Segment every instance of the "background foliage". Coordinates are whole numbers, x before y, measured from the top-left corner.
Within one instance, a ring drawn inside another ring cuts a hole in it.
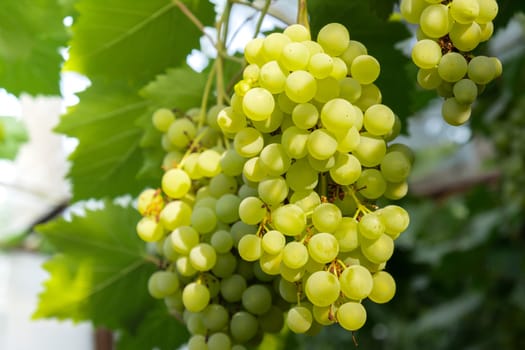
[[[80,102],[63,115],[55,131],[78,139],[79,143],[71,158],[72,167],[68,176],[73,186],[72,203],[93,198],[102,200],[98,209],[87,210],[84,215],[57,219],[37,228],[56,252],[43,267],[51,273],[34,316],[87,321],[112,329],[118,334],[117,349],[174,349],[188,338],[186,330],[162,305],[149,297],[145,288],[147,276],[155,269],[155,256],[136,238],[134,226],[139,216],[130,205],[114,204],[114,198],[128,194],[135,196],[146,186],[158,187],[161,161],[157,135],[149,125],[150,112],[160,105],[183,110],[199,106],[209,70],[199,73],[187,66],[186,57],[192,50],[200,48],[200,31],[179,8],[181,2],[206,26],[213,26],[216,18],[215,7],[208,1],[45,0],[33,1],[4,0],[0,12],[0,86],[17,96],[22,93],[58,95],[61,69],[77,71],[90,79],[91,86],[79,95]],[[515,125],[525,125],[525,47],[512,44],[512,54],[504,50],[493,53],[504,60],[504,76],[487,88],[476,107],[470,126],[473,135],[468,145],[475,145],[480,138],[495,151],[472,177],[459,183],[456,172],[442,172],[445,157],[452,157],[461,147],[419,150],[420,169],[430,166],[449,182],[435,182],[433,177],[415,176],[413,190],[403,203],[410,211],[412,224],[401,239],[388,268],[399,284],[395,299],[386,305],[365,305],[370,314],[367,325],[354,336],[338,327],[329,327],[313,338],[288,334],[267,343],[279,348],[330,349],[350,348],[356,338],[362,348],[385,349],[525,349],[525,218],[525,187],[515,185],[523,180],[524,150],[510,145],[520,135],[512,135]],[[381,63],[382,75],[378,83],[386,101],[407,125],[421,119],[430,97],[416,87],[414,70],[406,56],[395,45],[411,37],[410,27],[389,18],[396,1],[308,0],[313,33],[325,24],[336,20],[349,28],[352,38],[363,42]],[[495,30],[505,28],[511,19],[525,28],[523,1],[501,0]],[[5,125],[0,143],[0,156],[13,159],[18,144],[24,140],[23,129],[2,120]],[[225,81],[232,81],[242,66],[230,62],[225,74]],[[69,56],[63,67],[59,49],[65,47],[68,35]],[[65,15],[74,16],[74,25],[69,29],[62,24]],[[253,6],[251,2],[242,2],[244,6]]]

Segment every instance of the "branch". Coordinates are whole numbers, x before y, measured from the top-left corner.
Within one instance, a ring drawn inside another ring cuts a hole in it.
[[[202,32],[205,37],[207,37],[214,46],[216,45],[212,36],[208,34],[205,30],[205,28],[201,21],[191,12],[191,10],[186,7],[186,5],[179,0],[172,0],[172,3],[179,8],[184,15]]]

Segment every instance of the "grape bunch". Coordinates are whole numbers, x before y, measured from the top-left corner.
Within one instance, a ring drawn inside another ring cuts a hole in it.
[[[400,6],[401,14],[409,23],[418,24],[417,41],[412,50],[411,56],[414,63],[418,68],[417,79],[418,84],[424,89],[431,90],[436,89],[438,94],[445,99],[442,105],[442,116],[447,123],[457,126],[466,123],[471,115],[471,106],[487,84],[502,74],[502,65],[497,57],[476,56],[471,52],[481,43],[487,41],[491,38],[494,29],[493,20],[498,12],[497,0],[402,0]]]
[[[153,114],[153,125],[163,133],[162,146],[167,152],[163,164],[165,170],[160,189],[146,189],[138,198],[138,209],[143,217],[137,225],[137,233],[144,241],[155,243],[162,262],[147,284],[152,297],[164,299],[169,309],[183,319],[192,335],[188,344],[190,349],[241,349],[259,344],[266,333],[277,333],[285,326],[295,333],[316,334],[323,326],[337,323],[346,330],[356,331],[366,323],[366,312],[361,301],[368,299],[376,303],[387,303],[395,294],[395,280],[384,268],[394,251],[394,241],[409,225],[409,215],[403,208],[394,204],[378,207],[378,199],[395,200],[406,196],[408,179],[414,158],[412,151],[405,145],[393,142],[400,130],[400,120],[389,107],[383,104],[380,90],[374,83],[380,72],[380,65],[362,43],[351,39],[348,30],[342,24],[332,23],[321,28],[316,41],[311,40],[310,31],[301,25],[291,25],[282,32],[251,40],[245,47],[246,66],[241,79],[235,86],[230,106],[214,106],[207,111],[191,110],[180,116],[163,107]]]

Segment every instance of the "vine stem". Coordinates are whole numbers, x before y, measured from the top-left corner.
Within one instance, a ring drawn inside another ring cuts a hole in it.
[[[307,7],[307,0],[298,0],[298,8],[297,19],[297,23],[302,25],[308,29],[309,30],[310,30]]]
[[[179,0],[172,0],[172,3],[179,8],[184,15],[202,32],[204,36],[208,38],[213,45],[215,46],[216,44],[213,37],[205,31],[205,28],[201,21],[196,17],[186,5]]]
[[[260,11],[260,15],[256,25],[255,31],[253,37],[256,38],[260,32],[262,25],[262,24],[271,4],[271,0],[266,0],[266,1],[263,7]]]
[[[213,79],[217,73],[217,61],[215,61],[215,63],[212,67],[207,79],[203,95],[201,102],[200,110],[200,114],[198,126],[198,131],[203,126],[206,120],[206,114],[207,102],[209,98],[209,95],[211,90]]]

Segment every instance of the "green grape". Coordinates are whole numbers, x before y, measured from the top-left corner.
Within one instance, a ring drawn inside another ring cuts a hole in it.
[[[266,207],[263,201],[256,197],[247,197],[240,202],[239,209],[239,215],[241,220],[246,224],[253,225],[257,224],[262,221],[265,217],[267,212]]]
[[[338,322],[344,329],[351,331],[355,331],[361,328],[365,324],[366,320],[366,311],[362,304],[355,302],[350,301],[343,304],[338,308],[336,313]]]
[[[284,115],[282,111],[277,108],[275,108],[270,117],[265,120],[261,121],[252,121],[252,125],[258,130],[263,133],[271,133],[277,130],[281,125],[284,119]]]
[[[360,177],[361,173],[361,164],[357,158],[351,154],[343,153],[337,153],[334,166],[330,168],[329,172],[331,177],[337,184],[344,185],[349,185],[353,183]]]
[[[167,132],[171,124],[175,119],[175,115],[174,114],[170,109],[164,108],[160,108],[155,111],[152,116],[152,122],[155,128],[160,131],[163,132]]]
[[[323,79],[317,79],[317,85],[318,87],[316,95],[314,96],[314,100],[321,103],[325,103],[329,101],[338,97],[340,93],[340,88],[339,81],[332,77],[328,77]]]
[[[277,94],[283,92],[285,86],[287,73],[282,69],[277,61],[270,61],[263,65],[260,69],[259,82],[261,87],[267,90],[273,94]]]
[[[244,184],[239,188],[238,195],[241,199],[241,201],[246,198],[252,196],[257,196],[257,189],[248,184]]]
[[[317,37],[317,41],[323,48],[326,53],[333,56],[337,56],[342,54],[348,46],[350,41],[350,36],[348,31],[344,25],[337,23],[329,23],[321,28],[319,32]]]
[[[382,102],[382,95],[380,89],[374,84],[370,84],[366,85],[362,85],[361,94],[360,98],[354,103],[357,107],[364,111],[371,106]]]
[[[350,102],[344,99],[340,98],[334,98],[326,103],[321,110],[320,116],[323,127],[327,129],[332,132],[335,132],[342,129],[347,129],[353,126],[356,119],[355,115],[355,110]]]
[[[163,192],[167,194],[170,197],[176,199],[184,197],[187,194],[191,187],[191,180],[187,173],[183,170],[179,169],[171,169],[164,173],[162,179],[161,184]]]
[[[339,282],[337,277],[328,271],[316,271],[309,276],[306,280],[304,290],[309,301],[314,305],[323,307],[332,304],[339,298],[340,290]]]
[[[266,232],[262,238],[262,242],[261,242],[263,250],[267,253],[273,255],[280,253],[283,249],[286,243],[286,239],[284,235],[279,231],[275,230],[271,230]]]
[[[247,160],[244,165],[243,170],[243,175],[248,181],[255,182],[259,182],[268,176],[266,170],[262,164],[259,157],[254,157]]]
[[[316,95],[317,89],[317,84],[315,78],[309,72],[301,70],[297,70],[289,74],[286,80],[285,91],[289,99],[297,103],[305,103],[309,101]]]
[[[474,83],[479,84],[486,84],[493,80],[496,75],[496,67],[493,60],[489,57],[485,56],[477,56],[470,61],[468,65],[468,76]]]
[[[153,217],[144,217],[137,223],[136,230],[138,235],[143,241],[150,242],[155,242],[161,240],[164,236],[164,230],[162,225]]]
[[[406,21],[413,24],[418,24],[422,12],[428,4],[425,0],[401,0],[400,6],[400,10],[401,14]]]
[[[338,142],[337,150],[341,153],[345,153],[352,152],[358,145],[360,141],[360,135],[358,129],[353,126],[348,129],[344,130],[336,130],[334,133],[336,138]]]
[[[230,331],[234,340],[240,343],[244,343],[255,337],[258,329],[259,323],[256,317],[248,312],[244,311],[239,311],[232,315],[230,323]]]
[[[475,22],[471,22],[473,23],[465,24],[455,23],[450,31],[449,36],[454,46],[461,51],[467,52],[472,50],[477,47],[481,40],[481,27]]]
[[[369,299],[376,303],[380,304],[385,303],[391,300],[395,294],[396,289],[396,285],[394,280],[392,276],[388,272],[384,271],[379,271],[373,274],[373,287],[371,292],[369,296]]]
[[[284,29],[283,34],[289,37],[292,41],[297,42],[303,42],[301,41],[311,40],[311,38],[309,30],[304,26],[300,24],[291,24],[291,25]]]
[[[410,220],[409,215],[405,209],[399,206],[395,205],[389,205],[376,211],[380,216],[381,220],[385,227],[385,233],[389,235],[393,238],[395,238],[401,233],[406,230],[409,224]]]
[[[339,225],[333,234],[338,242],[340,252],[347,252],[351,251],[355,249],[359,246],[358,237],[358,223],[355,218],[347,217],[343,217]]]
[[[321,53],[325,51],[324,50],[319,43],[316,42],[311,40],[307,40],[302,42],[308,49],[311,56],[317,53]]]
[[[385,227],[381,218],[376,212],[372,212],[362,216],[358,224],[359,234],[363,237],[369,240],[375,240],[379,238],[385,231]]]
[[[264,38],[254,38],[247,43],[244,49],[244,56],[248,63],[253,64],[261,65],[264,63],[263,50],[263,46]]]
[[[378,61],[373,56],[367,55],[360,55],[355,58],[352,62],[350,69],[351,74],[353,78],[360,82],[359,83],[364,85],[373,83],[378,77],[380,73],[380,65]]]
[[[196,282],[191,282],[184,287],[182,295],[183,302],[186,309],[192,312],[199,312],[203,310],[209,304],[210,298],[210,292],[208,288],[204,285]]]
[[[494,26],[493,22],[487,22],[489,23],[482,24],[478,23],[481,31],[480,40],[480,42],[485,42],[489,40],[492,36],[494,32]]]
[[[299,159],[305,157],[308,153],[307,143],[308,143],[310,133],[306,130],[303,130],[295,126],[291,126],[285,130],[282,134],[281,139],[281,143],[284,149],[291,159],[292,158]]]
[[[182,170],[187,173],[187,174],[191,180],[197,180],[202,178],[204,176],[200,173],[198,165],[199,157],[199,153],[191,153],[191,154],[185,156],[185,162],[180,166],[182,166]]]
[[[302,209],[298,206],[294,204],[286,204],[272,211],[271,217],[271,221],[276,230],[280,231],[283,235],[292,236],[300,235],[306,227],[306,218],[305,214]]]
[[[370,241],[366,239],[360,241],[361,246],[361,250],[364,256],[369,260],[374,263],[379,264],[383,263],[389,260],[392,255],[394,250],[394,246],[393,239],[389,236],[383,233],[379,238]]]
[[[258,184],[258,194],[261,200],[263,200],[266,204],[271,205],[276,205],[284,201],[288,195],[289,189],[285,179],[279,176],[280,177],[270,177],[263,180]]]
[[[239,241],[238,246],[238,250],[239,254],[243,260],[248,261],[254,261],[260,258],[262,251],[261,239],[259,236],[252,234],[247,234],[242,237]]]
[[[339,245],[337,240],[333,234],[321,232],[313,235],[310,239],[308,243],[308,251],[311,258],[320,263],[326,264],[334,260],[337,256],[339,252]]]
[[[323,79],[329,76],[333,69],[333,60],[331,56],[325,53],[316,53],[310,57],[308,65],[308,72],[318,79]],[[318,89],[319,91],[319,86]]]
[[[287,171],[291,164],[291,160],[285,151],[284,147],[280,144],[276,143],[272,143],[265,146],[262,150],[259,156],[261,162],[267,173],[272,176],[276,176],[284,174]]]
[[[294,306],[288,310],[286,318],[286,323],[289,329],[295,333],[299,333],[300,334],[304,333],[308,331],[312,325],[313,319],[311,311],[307,308],[303,306]]]
[[[399,143],[389,144],[387,151],[388,152],[398,151],[403,153],[408,160],[409,158],[410,163],[413,164],[415,159],[415,155],[412,149],[410,149],[407,145]]]
[[[363,121],[365,129],[372,135],[377,136],[381,136],[385,135],[390,132],[393,128],[395,121],[395,116],[392,110],[388,106],[381,104],[376,104],[369,107],[365,112]]]
[[[175,200],[166,204],[164,208],[161,211],[159,216],[160,222],[166,230],[171,231],[180,226],[186,226],[190,224],[190,217],[192,212],[192,208],[188,204],[184,202],[179,200]]]
[[[445,121],[451,125],[457,126],[466,123],[470,119],[471,113],[471,106],[468,104],[463,104],[459,103],[456,99],[452,97],[445,100],[442,105],[442,114]]]
[[[346,77],[339,81],[340,87],[340,97],[350,102],[350,103],[354,103],[360,98],[362,90],[361,84],[357,80],[350,77]]]
[[[168,309],[169,312],[176,312],[180,314],[184,311],[184,306],[182,300],[182,292],[179,288],[176,292],[165,297],[164,300],[165,304]]]
[[[175,264],[177,271],[181,276],[184,276],[189,277],[194,275],[198,272],[197,271],[192,265],[190,261],[189,256],[181,256],[176,259]]]
[[[155,298],[160,299],[175,293],[179,290],[180,283],[176,273],[168,271],[156,271],[149,277],[148,284],[148,290],[151,296]]]
[[[428,90],[432,90],[436,89],[442,83],[442,79],[439,75],[437,68],[433,68],[431,69],[419,69],[417,75],[417,81],[420,86],[424,89]]]
[[[272,298],[271,294],[269,290],[266,286],[259,284],[255,284],[250,286],[243,292],[242,299],[242,304],[245,309],[251,313],[255,315],[261,315],[269,311],[272,304]]]
[[[449,32],[449,10],[447,6],[442,4],[432,4],[425,8],[422,12],[420,17],[419,22],[421,29],[428,37],[433,38],[439,38],[445,35]]]
[[[207,271],[211,269],[215,264],[217,259],[217,255],[215,249],[210,244],[206,243],[199,243],[190,250],[189,255],[191,265],[198,271]]]
[[[196,334],[196,335],[191,336],[189,340],[188,341],[188,350],[209,350],[207,345],[205,336],[200,334]]]
[[[167,131],[168,138],[174,146],[179,148],[183,148],[189,145],[191,141],[195,138],[197,131],[196,127],[193,122],[188,119],[184,118],[174,120],[170,125]]]
[[[325,172],[330,170],[335,164],[335,156],[333,156],[323,160],[321,160],[314,158],[310,155],[308,155],[307,158],[309,165],[315,170],[319,172]]]
[[[219,332],[217,333],[211,334],[208,338],[207,342],[208,350],[231,350],[232,344],[231,345],[231,341],[230,337],[225,333]]]
[[[442,57],[438,66],[438,72],[440,76],[444,81],[453,83],[458,81],[462,79],[467,73],[467,67],[468,67],[466,59],[459,53],[455,52],[449,52]]]
[[[233,134],[239,131],[246,126],[246,118],[243,113],[242,109],[239,111],[235,111],[233,107],[226,107],[220,111],[217,117],[217,122],[219,126],[224,133],[229,133]]]
[[[430,39],[424,39],[417,42],[414,46],[412,50],[411,56],[413,61],[419,68],[426,69],[431,69],[437,66],[442,56],[441,48],[439,44],[435,41]]]
[[[298,206],[306,213],[311,211],[317,206],[321,203],[320,197],[318,193],[314,191],[295,191],[290,198],[290,203]]]
[[[199,154],[197,167],[199,172],[206,177],[213,177],[217,175],[221,172],[220,163],[221,154],[214,150],[210,149],[206,150]]]
[[[331,203],[322,203],[313,210],[312,217],[312,222],[314,226],[318,231],[323,232],[334,232],[340,224],[342,219],[342,214],[339,208],[335,205]]]
[[[331,72],[329,77],[335,79],[335,80],[338,84],[340,80],[344,79],[347,75],[348,73],[348,69],[345,62],[342,58],[338,57],[332,57],[333,61],[333,68]]]
[[[187,311],[189,310],[184,310],[183,313],[183,319],[187,326],[189,332],[193,335],[199,334],[202,335],[206,334],[207,330],[203,323],[202,314],[203,313],[198,312],[198,313]]]
[[[162,245],[161,254],[169,260],[171,261],[175,261],[179,256],[179,255],[173,248],[171,242],[170,235],[167,235],[162,241],[158,241],[157,243]]]
[[[325,160],[329,158],[334,155],[337,149],[337,141],[333,133],[326,129],[322,128],[315,130],[308,136],[307,145],[308,152],[313,158],[321,160]]]
[[[322,307],[314,305],[313,304],[312,311],[313,317],[315,321],[321,325],[327,326],[333,324],[334,322],[334,317],[332,309],[330,306]]]
[[[173,150],[171,151],[167,152],[163,159],[162,166],[165,170],[168,170],[172,168],[176,168],[181,161],[184,155],[181,151],[177,150]]]
[[[238,210],[241,200],[238,196],[231,194],[225,194],[219,198],[216,202],[215,210],[217,218],[222,222],[227,223],[233,223],[239,219],[239,214]]]
[[[244,68],[243,73],[243,79],[247,81],[250,81],[254,83],[258,82],[260,71],[260,67],[256,64],[249,64]]]
[[[318,172],[312,168],[306,159],[299,159],[292,164],[288,170],[286,174],[286,181],[289,187],[294,191],[301,191],[314,190],[318,183]]]
[[[259,281],[264,282],[269,282],[273,281],[273,280],[278,273],[274,273],[273,271],[275,267],[272,266],[272,267],[268,269],[271,270],[272,274],[267,274],[262,268],[260,258],[258,263],[252,263],[253,276]],[[277,256],[273,257],[277,260],[281,259]],[[271,264],[278,262],[276,261],[272,261]],[[269,263],[266,260],[262,262]],[[262,254],[261,257],[265,255],[266,254]],[[265,266],[268,267],[270,266]]]
[[[469,24],[473,22],[477,18],[479,14],[479,9],[480,11],[478,0],[455,0],[450,3],[450,13],[453,19],[459,23],[464,24]]]
[[[356,156],[359,161],[363,166],[368,167],[373,167],[379,165],[381,161],[384,157],[386,153],[386,145],[385,140],[379,137],[375,136],[368,133],[362,133],[360,137],[360,142],[353,152],[353,155]]]
[[[207,234],[212,232],[215,230],[217,223],[217,217],[214,209],[202,206],[197,206],[199,207],[195,207],[191,215],[191,224],[194,229],[201,234]]]
[[[189,254],[190,250],[199,243],[199,235],[197,231],[193,227],[189,226],[180,226],[173,231],[170,236],[171,244],[173,248],[177,253],[185,255]]]
[[[310,59],[310,53],[307,47],[303,43],[299,42],[292,42],[284,46],[282,54],[280,58],[280,62],[288,71],[305,70],[307,66]]]
[[[229,193],[234,195],[237,191],[237,180],[233,176],[229,176],[223,173],[221,173],[211,178],[208,187],[210,195],[217,198]]]
[[[220,283],[220,292],[222,296],[226,301],[231,302],[236,302],[241,300],[243,292],[247,288],[247,284],[245,278],[238,274],[234,274],[230,276],[222,279]]]
[[[479,13],[475,20],[478,24],[486,24],[492,21],[496,16],[498,12],[498,4],[496,0],[478,0],[479,8]]]
[[[495,68],[495,74],[494,78],[501,76],[503,68],[502,65],[501,61],[497,58],[495,57],[491,57],[492,62]]]
[[[387,153],[381,162],[380,167],[381,173],[386,181],[391,182],[399,182],[403,181],[407,179],[410,173],[411,169],[411,164],[410,160],[406,157],[404,153],[397,151],[393,151]]]
[[[278,281],[278,290],[279,294],[286,302],[290,303],[294,303],[298,301],[299,294],[298,293],[297,285],[293,282],[291,282],[283,278],[279,278]]]
[[[273,60],[278,60],[282,53],[284,47],[291,42],[291,39],[283,33],[270,33],[263,41],[263,54],[264,58],[268,61]]]
[[[237,260],[235,256],[228,252],[224,254],[217,254],[217,258],[215,264],[211,270],[214,275],[218,277],[223,278],[230,276],[234,273],[237,266]]]
[[[392,200],[398,200],[404,197],[408,192],[408,185],[407,181],[403,181],[398,183],[393,183],[387,182],[387,186],[384,195],[385,198]]]
[[[275,107],[275,102],[273,96],[271,92],[263,88],[257,87],[251,89],[247,92],[243,98],[243,111],[246,115],[246,116],[252,120],[259,121],[269,118],[273,111]]]
[[[303,277],[305,273],[305,267],[306,265],[299,268],[291,268],[286,265],[287,264],[281,263],[280,266],[279,272],[282,278],[290,282],[296,282],[300,281]]]
[[[376,199],[383,195],[386,189],[386,182],[380,171],[376,169],[366,169],[362,171],[360,178],[356,182],[356,188],[358,188],[360,194],[367,198],[372,199]]]
[[[234,245],[237,246],[241,238],[245,235],[251,234],[255,234],[258,230],[258,226],[254,225],[249,225],[241,221],[238,221],[231,225],[230,229],[230,233],[234,241]]]
[[[296,105],[293,110],[291,116],[294,123],[298,128],[303,129],[310,129],[316,125],[319,118],[319,113],[317,109],[313,104],[307,103],[302,103]]]
[[[373,279],[371,274],[369,270],[364,267],[360,265],[353,265],[348,267],[343,271],[339,277],[339,281],[342,293],[349,299],[357,300],[361,300],[366,298],[370,293],[372,289],[373,285]]]
[[[214,232],[210,239],[210,243],[216,251],[217,253],[222,254],[229,252],[233,246],[233,239],[229,232],[224,230],[221,230]]]
[[[224,306],[219,304],[209,304],[202,312],[202,321],[205,327],[212,332],[217,332],[223,329],[228,325],[229,320],[229,316],[228,312]]]
[[[272,305],[269,311],[264,314],[259,316],[258,319],[260,328],[265,332],[270,333],[279,333],[282,329],[284,325],[284,317],[283,312],[278,306]]]
[[[266,274],[271,276],[280,274],[280,269],[282,258],[282,253],[280,253],[273,255],[263,252],[259,260],[259,265],[262,271]]]
[[[307,263],[309,254],[307,249],[302,243],[293,241],[288,243],[287,243],[283,249],[283,255],[282,260],[284,264],[293,269],[298,269],[302,267]]]
[[[476,84],[472,80],[468,79],[463,79],[454,84],[453,89],[453,93],[455,98],[459,103],[464,104],[472,104],[476,99],[478,95],[478,88]]]
[[[261,133],[257,129],[250,127],[246,127],[237,132],[234,138],[234,148],[236,153],[242,157],[249,158],[253,157],[259,154],[264,146],[264,141]]]
[[[361,55],[365,55],[368,54],[367,48],[361,42],[353,40],[350,40],[348,46],[345,50],[340,56],[341,58],[345,63],[347,67],[347,71],[350,72],[351,66],[352,63],[355,58]]]

